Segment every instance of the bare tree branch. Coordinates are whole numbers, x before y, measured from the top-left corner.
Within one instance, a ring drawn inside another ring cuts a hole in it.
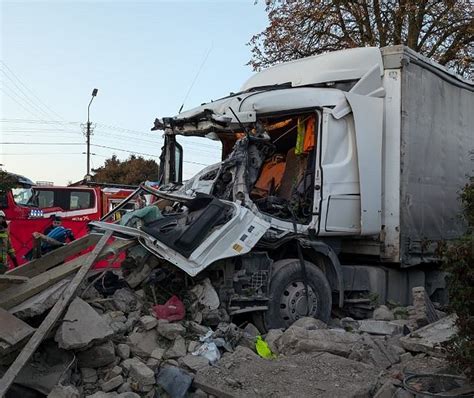
[[[251,46],[252,58],[248,63],[256,70],[281,62],[324,52],[359,46],[382,46],[404,44],[468,77],[474,76],[473,52],[474,44],[474,25],[471,0],[332,0],[269,0],[266,9],[270,23],[265,30],[253,36],[247,45]]]

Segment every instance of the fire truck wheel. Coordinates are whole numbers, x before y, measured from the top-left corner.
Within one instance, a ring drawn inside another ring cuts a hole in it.
[[[308,295],[305,294],[305,286],[303,279],[301,265],[298,259],[280,260],[285,262],[284,266],[278,267],[278,262],[274,264],[276,271],[270,282],[270,296],[269,307],[267,311],[261,314],[264,328],[267,330],[279,328],[287,328],[298,319],[302,317],[309,316],[320,319],[325,322],[329,321],[331,312],[332,300],[331,288],[328,281],[322,270],[312,263],[305,261],[306,268]]]

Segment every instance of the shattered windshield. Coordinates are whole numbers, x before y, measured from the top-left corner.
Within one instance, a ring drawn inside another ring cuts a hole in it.
[[[182,161],[183,173],[183,180],[187,180],[194,176],[203,169],[222,160],[222,145],[221,141],[217,141],[202,137],[189,137],[179,136],[179,142],[183,148],[183,157]]]
[[[13,196],[16,204],[21,205],[33,205],[34,192],[32,188],[30,187],[27,188],[23,187],[18,187],[12,189]]]

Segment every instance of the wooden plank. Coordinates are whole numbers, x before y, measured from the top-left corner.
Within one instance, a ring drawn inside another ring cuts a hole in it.
[[[9,389],[15,378],[34,353],[45,337],[51,330],[56,322],[61,316],[74,296],[80,285],[86,277],[93,264],[97,261],[100,254],[106,246],[108,241],[112,235],[112,231],[107,231],[100,240],[93,250],[87,256],[87,258],[64,292],[62,296],[54,306],[20,353],[4,375],[0,381],[0,397],[3,397]]]
[[[7,272],[6,275],[10,275],[32,277],[36,276],[54,267],[63,262],[68,258],[97,243],[100,239],[100,235],[93,234],[89,234],[74,241],[65,246],[62,247],[47,254],[40,258],[27,263],[19,267],[13,269]]]
[[[12,346],[17,344],[26,338],[33,334],[35,329],[30,326],[21,320],[12,315],[6,311],[0,308],[0,340],[5,342]]]
[[[3,289],[7,287],[10,287],[10,285],[14,285],[21,284],[27,282],[30,278],[24,276],[20,276],[8,275],[2,274],[4,275],[0,275],[0,289]]]
[[[19,285],[0,291],[0,308],[9,309],[31,297],[69,275],[76,272],[88,258],[89,252],[68,262],[43,273],[30,279],[22,285]],[[108,250],[99,255],[98,260],[99,261],[107,257],[111,254],[111,250],[114,252],[120,252],[136,244],[136,241],[130,241],[118,240],[109,245]]]

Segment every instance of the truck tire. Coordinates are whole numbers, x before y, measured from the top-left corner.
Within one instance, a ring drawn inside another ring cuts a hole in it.
[[[309,292],[309,304],[310,310],[308,314],[307,303],[304,291],[305,287],[303,281],[301,266],[299,259],[280,260],[274,264],[276,271],[272,277],[270,283],[270,298],[267,311],[261,314],[262,319],[260,323],[266,330],[289,327],[294,322],[301,317],[310,316],[320,319],[326,323],[330,318],[332,303],[332,295],[330,286],[328,281],[321,269],[312,263],[305,261],[306,268],[306,272],[308,279],[307,284]]]

